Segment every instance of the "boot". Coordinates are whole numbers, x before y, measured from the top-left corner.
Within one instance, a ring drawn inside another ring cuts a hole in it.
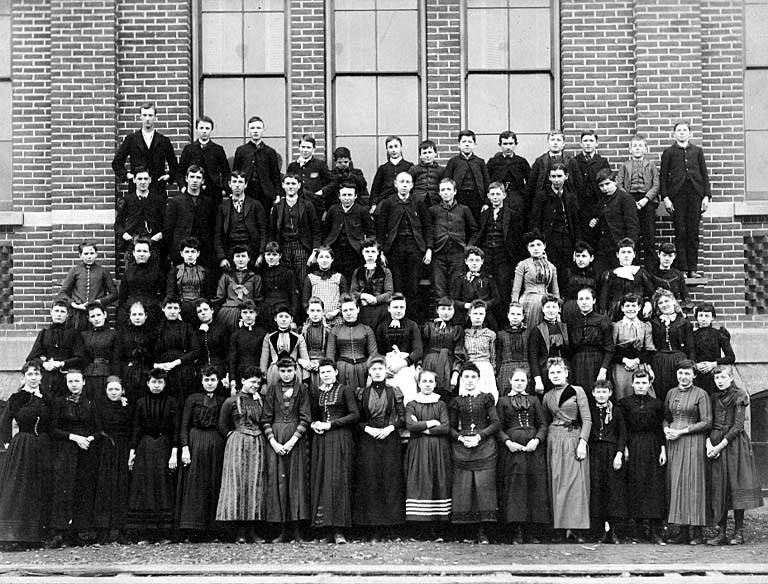
[[[301,528],[299,524],[297,523],[298,524],[294,525],[293,532],[293,541],[296,543],[300,543],[304,541],[303,538]]]
[[[273,545],[274,544],[285,543],[289,541],[289,539],[286,527],[284,524],[281,528],[281,531],[279,535],[272,540]]]
[[[731,545],[741,545],[745,544],[745,540],[743,534],[743,529],[736,529],[733,536],[728,543]]]
[[[704,542],[702,532],[702,528],[699,526],[694,526],[691,530],[691,537],[689,543],[691,545],[702,545]]]
[[[690,538],[689,527],[686,525],[680,527],[677,535],[667,539],[667,542],[673,544],[686,544],[690,543]]]
[[[523,533],[522,528],[518,526],[514,530],[512,538],[512,545],[519,545],[524,543],[524,537]]]
[[[489,544],[489,539],[485,532],[483,527],[481,525],[478,529],[477,536],[477,543],[482,545],[486,545]]]
[[[649,525],[649,539],[651,543],[658,545],[667,545],[661,535],[659,526],[658,526],[653,523]]]
[[[716,534],[711,538],[706,541],[706,544],[712,546],[719,546],[726,545],[728,542],[726,535],[725,530],[722,526],[718,526],[717,529]]]

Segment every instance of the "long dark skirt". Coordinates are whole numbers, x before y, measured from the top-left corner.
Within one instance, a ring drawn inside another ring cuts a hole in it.
[[[494,438],[489,438],[470,450],[458,442],[453,444],[453,457],[454,461],[452,495],[453,499],[451,521],[457,523],[495,522],[497,518],[496,466],[497,462],[496,442]]]
[[[707,459],[707,470],[709,502],[708,523],[717,523],[729,509],[748,509],[762,506],[763,502],[760,487],[759,477],[755,465],[752,445],[746,432],[742,432],[731,441],[716,459]]]
[[[551,516],[549,499],[548,474],[546,455],[546,447],[543,443],[533,452],[510,452],[506,445],[499,443],[499,458],[497,470],[499,483],[500,520],[507,523],[551,523]],[[521,444],[527,444],[535,435],[535,428],[517,428],[507,434],[512,441]]]
[[[189,446],[191,462],[180,474],[179,487],[180,502],[177,528],[182,529],[207,530],[214,526],[221,482],[225,440],[216,428],[193,428],[189,431]]]
[[[84,381],[84,394],[96,404],[101,404],[107,401],[106,392],[106,383],[107,375],[86,375]]]
[[[450,445],[446,436],[421,435],[410,438],[404,463],[406,486],[406,521],[449,521],[452,508],[452,462]]]
[[[86,531],[93,528],[93,509],[98,463],[98,446],[93,444],[88,450],[83,450],[70,440],[55,440],[53,448],[54,452],[53,460],[52,507],[50,525],[52,530],[59,532],[67,530]]]
[[[101,530],[112,529],[119,529],[123,527],[127,505],[130,479],[130,472],[128,468],[128,461],[130,449],[129,437],[113,439],[109,438],[101,441],[98,459],[98,471],[96,481],[94,504],[94,527]]]
[[[267,513],[266,518],[267,522],[281,523],[310,520],[309,462],[308,441],[304,436],[298,441],[289,454],[280,457],[270,446],[266,446],[267,470]],[[276,440],[283,445],[293,436],[297,426],[296,422],[274,422],[272,426]]]
[[[199,385],[196,375],[194,364],[190,362],[186,363],[182,362],[180,365],[170,370],[167,375],[166,382],[166,393],[176,398],[180,404],[185,403],[187,397],[198,389]],[[158,362],[170,362],[181,357],[182,353],[178,351],[171,351],[158,357]]]
[[[354,453],[354,445],[350,429],[342,427],[333,429],[323,434],[314,434],[312,441],[311,478],[311,501],[312,521],[313,527],[347,527],[351,525],[351,504],[350,500],[352,481],[352,460]]]
[[[571,383],[582,387],[591,400],[591,395],[601,364],[603,357],[603,351],[592,347],[588,347],[582,350],[578,350],[571,359],[572,375]]]
[[[145,394],[147,390],[147,384],[150,367],[141,363],[132,364],[126,362],[121,368],[121,379],[125,393],[125,396],[128,400],[129,407],[133,408],[137,402],[137,400]]]
[[[169,529],[173,527],[174,513],[174,477],[168,466],[171,450],[171,440],[168,436],[152,437],[145,434],[138,445],[130,484],[128,510],[126,518],[126,526],[130,529]]]
[[[637,519],[663,519],[666,515],[666,496],[665,492],[666,468],[659,465],[660,446],[654,434],[648,432],[628,434],[627,443],[630,455],[626,462],[628,513],[630,517]]]
[[[38,435],[26,432],[19,432],[12,439],[0,470],[0,542],[40,542],[43,538],[42,528],[48,524],[50,509],[50,490],[52,477],[51,456],[51,440],[47,434]]]
[[[400,440],[398,432],[392,432],[385,440],[378,440],[364,433],[360,436],[355,457],[355,468],[353,498],[353,524],[366,526],[395,525],[403,522],[405,518],[404,503],[404,485],[402,469]]]
[[[606,442],[597,441],[590,444],[590,514],[593,526],[598,526],[597,520],[605,520],[611,518],[627,517],[626,484],[626,477],[624,465],[618,472],[613,467],[613,461],[616,454],[616,445]]]
[[[359,320],[360,322],[369,326],[375,331],[379,323],[384,319],[387,314],[387,304],[375,304],[377,305],[363,306],[360,307]]]
[[[221,486],[219,494],[216,516],[216,521],[259,521],[264,520],[266,513],[265,505],[266,501],[265,488],[266,484],[265,469],[265,442],[263,434],[253,435],[237,430],[230,434],[225,447]]]
[[[664,402],[667,394],[670,389],[677,386],[676,366],[681,361],[688,358],[683,351],[675,351],[673,352],[656,352],[652,359],[651,364],[655,377],[653,384],[656,396],[660,401]]]

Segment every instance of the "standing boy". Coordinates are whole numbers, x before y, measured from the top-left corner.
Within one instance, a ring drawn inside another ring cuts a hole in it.
[[[211,140],[211,135],[214,128],[214,122],[210,117],[203,115],[196,120],[196,127],[197,139],[184,147],[179,162],[179,175],[177,179],[180,191],[186,186],[186,169],[195,164],[203,170],[203,191],[218,205],[226,194],[226,184],[230,171],[229,163],[223,147]]]
[[[154,104],[148,101],[140,106],[141,128],[126,136],[118,149],[112,162],[112,167],[115,174],[121,182],[132,182],[139,167],[145,169],[150,173],[152,189],[159,193],[164,202],[167,198],[166,188],[169,181],[177,176],[177,159],[172,145],[169,139],[155,129],[156,117],[156,109]],[[126,170],[125,163],[130,157],[130,170]],[[129,193],[135,188],[129,183]]]
[[[156,253],[163,236],[163,221],[166,205],[164,194],[150,189],[151,179],[148,169],[139,166],[134,172],[133,181],[136,191],[127,193],[119,206],[115,222],[115,231],[118,238],[121,242],[121,250],[131,252],[131,243],[135,237],[142,236],[148,237]],[[127,252],[126,263],[130,260],[131,254]],[[162,255],[157,252],[156,256]]]
[[[387,151],[387,162],[379,166],[373,180],[370,195],[371,213],[375,212],[377,206],[387,198],[396,193],[394,186],[396,177],[402,172],[407,172],[414,165],[403,158],[402,151],[402,141],[400,137],[392,135],[386,138],[385,143],[385,147]]]
[[[354,182],[358,198],[358,202],[363,206],[368,208],[369,202],[369,195],[367,186],[367,182],[361,170],[354,167],[349,149],[345,147],[338,147],[333,151],[334,166],[331,171],[330,182],[323,188],[326,207],[329,209],[338,201],[338,195],[341,184],[350,180]]]
[[[446,165],[444,176],[453,179],[456,184],[458,202],[469,207],[476,221],[479,220],[481,208],[487,203],[486,194],[490,183],[490,179],[485,162],[474,154],[476,146],[476,134],[471,130],[463,130],[458,133],[459,154],[451,158]]]
[[[437,163],[436,144],[431,140],[424,140],[419,145],[419,163],[411,166],[409,172],[413,178],[414,186],[411,195],[416,201],[423,201],[429,207],[440,203],[439,186],[444,174],[445,168]]]
[[[658,255],[658,259],[653,268],[647,268],[651,275],[655,278],[657,287],[659,287],[671,290],[683,309],[689,309],[693,306],[689,299],[686,281],[684,273],[673,267],[674,262],[677,256],[675,245],[669,242],[665,242],[659,246]]]
[[[616,256],[617,243],[626,237],[636,243],[639,233],[639,225],[635,202],[627,193],[617,187],[614,173],[609,169],[603,169],[598,172],[596,180],[602,195],[598,202],[593,208],[593,214],[588,224],[596,252],[595,263],[595,270],[598,275],[608,269],[619,266]]]
[[[699,232],[702,213],[707,211],[711,198],[711,189],[704,154],[702,148],[690,142],[690,124],[685,121],[677,121],[673,127],[675,143],[663,151],[661,161],[660,184],[660,192],[667,211],[671,214],[675,232],[675,242],[678,255],[677,260],[677,268],[687,272],[689,277],[700,276],[697,272],[699,243]]]
[[[548,151],[537,158],[532,166],[531,173],[527,185],[529,199],[532,203],[536,194],[544,190],[548,185],[550,175],[550,171],[555,164],[563,164],[567,170],[571,157],[564,149],[565,142],[563,132],[558,129],[552,129],[548,135]]]
[[[440,181],[439,188],[441,203],[428,209],[433,231],[432,283],[434,296],[436,301],[449,294],[451,282],[465,272],[464,259],[464,253],[467,246],[472,244],[477,231],[477,224],[469,208],[465,205],[456,202],[456,183],[451,178],[444,178]]]
[[[656,212],[659,190],[659,174],[655,163],[651,158],[646,156],[647,148],[645,137],[637,133],[631,138],[630,147],[631,156],[618,168],[617,182],[620,188],[631,195],[636,202],[645,264],[650,268],[655,262],[655,234]]]
[[[324,197],[325,193],[323,189],[330,181],[330,176],[328,168],[324,160],[320,160],[314,156],[316,145],[316,141],[314,137],[308,134],[303,134],[299,141],[299,157],[288,165],[287,172],[298,176],[302,186],[300,194],[314,205],[318,217],[322,217],[327,209]]]
[[[280,196],[281,189],[280,162],[277,152],[263,141],[263,137],[265,125],[261,117],[253,116],[248,121],[249,141],[236,149],[233,164],[233,170],[239,170],[243,172],[247,181],[246,195],[256,198],[268,214],[273,204]]]
[[[510,205],[526,218],[530,210],[531,200],[528,196],[527,183],[531,173],[531,168],[527,160],[514,152],[518,144],[518,139],[514,131],[507,130],[500,133],[498,142],[501,150],[488,160],[487,165],[490,181],[503,184],[506,194],[506,200],[505,205]]]
[[[245,176],[241,171],[232,171],[229,181],[229,186],[232,194],[229,199],[225,200],[219,205],[216,215],[214,234],[214,247],[216,262],[221,269],[230,269],[229,259],[235,246],[244,246],[248,249],[249,257],[254,258],[254,264],[258,266],[261,262],[263,252],[267,239],[267,228],[266,215],[262,206],[256,199],[244,196],[247,184]]]
[[[324,245],[333,249],[334,257],[333,266],[350,282],[355,269],[362,265],[362,244],[365,239],[375,234],[375,228],[373,220],[367,210],[357,202],[356,182],[350,180],[342,183],[339,193],[339,202],[335,204],[328,210],[324,222],[324,231],[327,235],[324,240]],[[309,298],[304,298],[305,303]]]
[[[578,199],[582,210],[587,218],[594,216],[595,210],[600,199],[600,193],[597,183],[597,174],[604,169],[610,170],[609,162],[597,152],[598,144],[598,136],[595,130],[586,130],[581,133],[580,142],[582,151],[571,160],[569,167],[569,180]]]

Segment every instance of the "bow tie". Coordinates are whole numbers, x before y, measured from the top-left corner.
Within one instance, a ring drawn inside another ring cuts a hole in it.
[[[401,326],[400,320],[394,319],[393,319],[390,324],[389,327],[392,328],[400,328]]]
[[[78,404],[82,396],[82,391],[81,393],[75,394],[70,394],[66,399],[71,402]]]
[[[467,275],[467,280],[470,282],[479,277],[479,272],[469,272]]]

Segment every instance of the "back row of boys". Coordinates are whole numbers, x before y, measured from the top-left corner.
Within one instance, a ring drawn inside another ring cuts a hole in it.
[[[662,153],[660,173],[647,153],[646,140],[638,134],[631,138],[630,155],[613,176],[609,162],[597,152],[598,136],[594,130],[583,131],[580,136],[581,152],[572,157],[564,149],[564,134],[556,129],[548,134],[548,151],[536,159],[532,167],[514,151],[518,143],[516,133],[506,130],[499,135],[500,151],[486,162],[475,155],[476,134],[468,129],[458,133],[459,152],[443,167],[438,164],[435,142],[427,139],[419,144],[419,161],[416,165],[404,159],[401,139],[392,135],[385,140],[388,160],[378,168],[368,196],[367,183],[361,171],[353,166],[349,149],[340,146],[333,152],[334,168],[330,172],[324,161],[314,157],[315,139],[308,135],[300,137],[299,157],[288,165],[287,172],[298,179],[304,199],[312,202],[318,217],[323,216],[337,200],[342,183],[354,183],[358,201],[374,213],[382,201],[396,194],[395,178],[403,171],[413,176],[411,198],[428,206],[440,204],[440,180],[450,178],[454,181],[455,201],[468,207],[476,223],[481,220],[481,211],[492,206],[488,195],[491,184],[501,184],[506,194],[504,204],[518,220],[514,230],[520,235],[527,227],[537,227],[547,236],[560,217],[573,239],[587,239],[601,247],[606,239],[615,245],[621,238],[641,239],[646,261],[655,258],[655,222],[657,202],[662,199],[673,220],[678,268],[693,276],[697,269],[700,220],[712,197],[702,149],[690,142],[690,125],[682,120],[673,126],[675,142]],[[174,180],[182,193],[187,192],[187,169],[197,165],[203,174],[200,192],[209,195],[212,216],[222,198],[229,194],[230,166],[223,148],[210,139],[215,123],[205,115],[196,121],[197,139],[184,148],[178,164],[170,140],[155,130],[156,110],[151,102],[141,105],[141,129],[127,136],[116,153],[112,165],[117,177],[135,184],[137,169],[147,170],[150,186],[148,200],[124,201],[118,212],[117,231],[128,242],[134,235],[147,235],[153,238],[172,237],[174,242],[188,235],[200,235],[189,224],[195,216],[210,213],[193,201],[186,212],[182,207],[173,211],[170,235],[167,212],[164,229],[159,224],[166,201],[166,185]],[[232,167],[246,179],[245,194],[259,201],[267,215],[283,194],[279,155],[263,141],[265,124],[256,115],[248,120],[249,141],[237,148]],[[597,175],[604,169],[611,173],[605,187]],[[515,246],[524,259],[522,240]],[[616,230],[616,216],[625,227]],[[130,157],[130,172],[124,167]],[[612,261],[613,250],[606,255]]]

